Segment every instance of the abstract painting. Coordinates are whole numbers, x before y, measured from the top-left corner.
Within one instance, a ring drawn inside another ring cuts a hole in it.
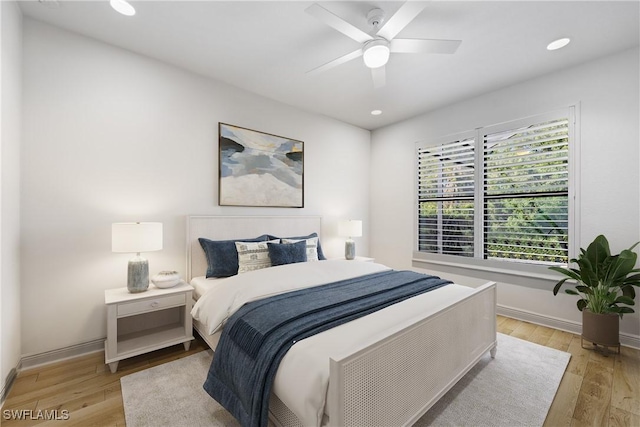
[[[225,206],[280,207],[291,207],[300,208],[304,207],[304,142],[227,124],[219,123],[219,205]]]

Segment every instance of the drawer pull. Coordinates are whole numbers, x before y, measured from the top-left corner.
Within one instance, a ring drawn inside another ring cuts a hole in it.
[[[121,317],[139,314],[141,313],[179,306],[185,306],[187,297],[185,293],[181,293],[176,295],[169,295],[161,297],[156,297],[139,301],[133,301],[121,304],[118,305],[117,312],[118,316]]]

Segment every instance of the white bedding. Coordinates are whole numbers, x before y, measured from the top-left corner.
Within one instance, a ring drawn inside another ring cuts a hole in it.
[[[212,334],[222,327],[228,318],[243,305],[248,302],[298,289],[314,286],[377,272],[389,270],[389,268],[380,264],[356,262],[352,261],[324,261],[318,262],[296,263],[261,269],[240,274],[223,279],[216,279],[214,285],[197,301],[192,310],[192,316],[197,320],[207,325],[207,333]]]
[[[325,406],[329,377],[329,359],[354,352],[363,347],[378,341],[459,300],[472,293],[474,289],[458,285],[448,285],[407,300],[296,343],[284,357],[274,380],[273,391],[278,397],[298,418],[306,426],[321,426],[323,417],[330,412]],[[291,264],[250,272],[224,279],[217,279],[195,304],[192,311],[193,318],[207,325],[208,334],[215,333],[234,312],[247,302],[289,291],[382,271],[389,270],[386,266],[374,263],[340,260]]]
[[[219,283],[226,278],[208,278],[201,276],[192,279],[190,283],[194,288],[193,297],[196,301],[209,290],[215,287],[217,283]]]

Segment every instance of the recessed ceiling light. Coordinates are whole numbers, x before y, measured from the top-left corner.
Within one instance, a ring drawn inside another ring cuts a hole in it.
[[[110,0],[110,4],[113,9],[122,14],[126,16],[131,16],[135,15],[136,12],[133,6],[125,0]]]
[[[371,111],[371,115],[378,116],[376,115],[381,115],[382,113],[382,111],[378,109]]]
[[[556,50],[564,47],[569,44],[570,40],[569,38],[563,38],[556,40],[548,44],[547,49],[548,50]]]

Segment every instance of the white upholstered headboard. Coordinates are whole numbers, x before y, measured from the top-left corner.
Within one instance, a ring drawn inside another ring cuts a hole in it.
[[[248,238],[253,238],[263,234],[269,234],[283,237],[305,235],[316,231],[321,238],[321,216],[187,216],[187,263],[186,278],[188,283],[193,277],[204,276],[207,269],[207,263],[204,253],[197,239],[203,237],[212,240],[224,240]]]

